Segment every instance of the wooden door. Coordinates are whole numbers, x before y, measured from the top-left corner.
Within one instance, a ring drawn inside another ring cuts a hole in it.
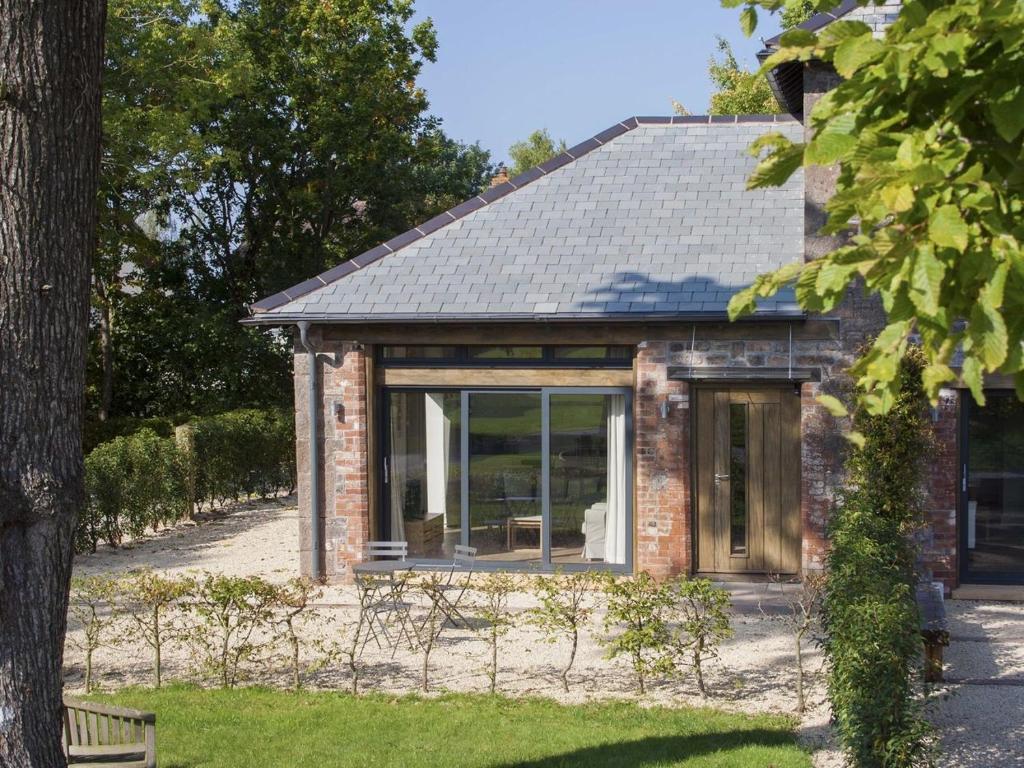
[[[800,398],[790,389],[698,389],[695,437],[698,571],[714,573],[797,573],[800,563]]]

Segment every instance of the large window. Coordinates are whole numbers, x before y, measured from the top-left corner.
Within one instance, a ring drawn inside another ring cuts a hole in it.
[[[554,568],[598,567],[624,569],[629,566],[631,547],[631,394],[627,388],[547,388],[530,390],[425,390],[395,389],[385,390],[384,499],[387,509],[381,534],[391,540],[407,540],[412,558],[430,560],[450,558],[455,544],[476,546],[478,561],[499,567]]]
[[[964,399],[964,422],[963,458],[966,475],[962,549],[965,581],[1024,583],[1024,405],[1012,393],[986,392],[986,406],[978,406],[968,394]]]

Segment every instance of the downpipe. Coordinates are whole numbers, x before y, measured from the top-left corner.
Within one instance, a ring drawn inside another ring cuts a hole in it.
[[[311,564],[312,578],[317,581],[323,578],[321,543],[320,499],[321,495],[319,470],[320,458],[318,422],[317,373],[317,354],[308,342],[309,321],[299,321],[297,325],[300,336],[300,344],[307,353],[308,387],[309,454],[311,518]]]

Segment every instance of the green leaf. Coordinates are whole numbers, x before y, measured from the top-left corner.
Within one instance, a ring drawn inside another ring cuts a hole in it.
[[[955,374],[949,366],[941,363],[934,363],[925,367],[922,372],[922,382],[930,399],[934,401],[936,395],[938,390],[943,384],[956,378]]]
[[[846,40],[872,34],[871,27],[864,22],[840,19],[829,24],[822,29],[819,34],[820,42],[827,45],[837,45]]]
[[[971,311],[968,330],[971,341],[972,352],[984,366],[986,370],[995,370],[1003,363],[1007,356],[1009,339],[1006,325],[1000,313],[991,303],[991,297],[987,291],[981,291]]]
[[[1019,85],[1011,90],[1009,94],[989,103],[988,108],[999,135],[1006,141],[1014,141],[1024,129],[1024,87]]]
[[[984,405],[985,401],[981,366],[978,360],[972,356],[968,355],[964,360],[961,371],[961,378],[963,382],[970,390],[976,402],[980,405]]]
[[[847,39],[836,48],[833,58],[833,64],[837,72],[844,78],[850,78],[863,66],[872,61],[883,53],[885,49],[884,45],[869,33]]]
[[[848,412],[844,404],[837,398],[831,395],[824,394],[817,396],[816,401],[826,409],[833,417],[840,418],[848,416]]]
[[[844,438],[859,449],[863,449],[866,443],[866,438],[860,431],[851,431],[844,434]]]
[[[802,165],[804,157],[804,144],[790,144],[776,149],[761,161],[748,179],[747,184],[747,190],[783,185]]]
[[[797,28],[793,28],[784,32],[781,36],[779,42],[780,47],[804,47],[815,46],[818,41],[817,35],[807,30]]]
[[[913,206],[915,199],[914,193],[912,187],[907,184],[886,185],[882,190],[880,194],[884,204],[886,205],[890,212],[899,213],[910,210]]]
[[[942,285],[946,270],[946,265],[935,257],[934,250],[930,245],[926,244],[917,250],[913,262],[913,269],[911,275],[911,292],[910,297],[917,309],[927,315],[935,315],[939,310],[939,303]]]
[[[930,216],[929,225],[929,236],[936,244],[942,247],[950,247],[962,252],[968,247],[968,228],[958,209],[951,205],[944,205],[935,209]]]
[[[756,28],[757,24],[757,13],[754,7],[749,6],[744,8],[740,15],[740,26],[745,36],[750,37]]]
[[[734,321],[740,317],[753,313],[756,308],[755,289],[751,286],[735,293],[730,299],[727,306],[727,311],[730,321]]]

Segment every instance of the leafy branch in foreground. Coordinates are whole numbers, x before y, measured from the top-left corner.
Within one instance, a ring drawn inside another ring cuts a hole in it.
[[[888,317],[888,324],[853,368],[865,409],[874,414],[887,412],[897,399],[899,364],[912,344],[919,343],[926,363],[921,375],[927,397],[934,403],[941,385],[957,380],[956,358],[962,350],[960,377],[979,403],[984,403],[983,376],[996,372],[1013,376],[1019,396],[1024,397],[1024,233],[1021,193],[1024,188],[1024,5],[1014,0],[908,0],[881,40],[863,22],[839,19],[815,34],[797,28],[782,34],[780,49],[764,62],[765,71],[785,62],[819,60],[832,64],[845,81],[818,101],[810,116],[814,136],[804,145],[775,134],[761,138],[750,150],[763,158],[749,181],[750,187],[779,186],[802,166],[838,164],[836,193],[827,205],[826,234],[852,233],[847,243],[820,259],[763,275],[729,302],[732,319],[751,312],[758,301],[794,284],[799,305],[810,312],[827,312],[840,304],[851,282],[862,281],[866,290],[880,296]],[[807,4],[807,0],[721,0],[725,7],[742,7],[741,24],[748,35],[757,27],[757,9],[776,11]],[[813,11],[828,10],[833,0],[810,0]]]

